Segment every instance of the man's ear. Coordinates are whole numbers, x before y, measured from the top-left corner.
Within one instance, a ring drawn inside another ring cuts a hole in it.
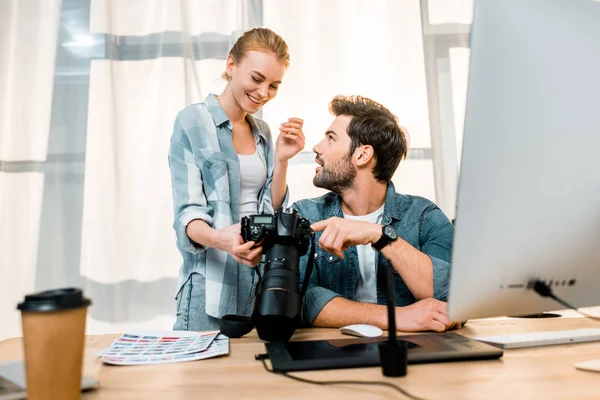
[[[356,163],[358,167],[366,165],[372,160],[374,159],[374,151],[372,145],[360,145],[355,151]]]

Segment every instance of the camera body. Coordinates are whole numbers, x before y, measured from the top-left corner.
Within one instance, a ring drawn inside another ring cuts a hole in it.
[[[259,286],[251,319],[261,340],[272,341],[279,340],[288,341],[300,323],[301,304],[302,300],[299,287],[299,258],[307,252],[314,234],[307,219],[299,217],[298,213],[293,209],[289,211],[280,210],[273,214],[252,215],[242,218],[241,225],[241,234],[245,242],[253,240],[257,245],[262,245],[262,251],[265,255],[265,271]]]
[[[241,225],[241,234],[245,242],[250,241],[254,241],[257,245],[261,245],[265,254],[276,244],[294,246],[303,255],[307,252],[312,234],[312,230],[308,219],[299,217],[296,210],[292,209],[288,213],[280,210],[273,215],[269,214],[252,215],[242,218]]]

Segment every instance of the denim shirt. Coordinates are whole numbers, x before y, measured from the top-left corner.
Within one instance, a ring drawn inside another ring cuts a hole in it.
[[[171,173],[174,208],[174,227],[178,247],[183,259],[180,271],[178,286],[178,293],[192,273],[198,273],[206,278],[206,298],[205,309],[207,314],[217,318],[227,314],[236,314],[238,275],[238,268],[249,268],[239,265],[228,252],[213,248],[206,248],[190,240],[186,233],[186,227],[192,220],[199,219],[218,230],[239,222],[239,204],[241,173],[238,156],[232,142],[232,124],[215,96],[210,94],[203,103],[190,105],[178,113],[170,143],[168,160]],[[274,213],[271,186],[274,168],[274,149],[268,124],[248,114],[247,118],[255,138],[256,150],[267,171],[267,179],[258,197],[258,213]],[[289,196],[286,188],[284,207]]]
[[[434,297],[443,301],[447,300],[453,233],[453,226],[447,217],[433,202],[420,197],[395,193],[394,184],[388,183],[382,225],[391,224],[402,239],[431,258],[433,266],[433,275]],[[353,301],[359,272],[358,257],[356,247],[352,246],[345,250],[343,259],[324,251],[317,244],[314,262],[314,267],[304,301],[303,318],[306,323],[312,324],[325,305],[334,298],[340,296]],[[311,223],[337,216],[343,218],[340,196],[331,192],[318,198],[301,200],[292,205],[302,217],[309,219]],[[416,299],[398,273],[381,253],[376,254],[377,304],[386,304],[384,287],[385,267],[392,267],[395,279],[394,285],[396,306],[405,306],[414,303]],[[303,282],[308,258],[308,254],[300,259],[300,282]],[[317,232],[315,239],[318,243],[321,232]]]

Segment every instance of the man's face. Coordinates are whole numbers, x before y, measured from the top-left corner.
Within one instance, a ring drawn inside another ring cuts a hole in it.
[[[312,149],[316,154],[316,161],[319,165],[316,169],[315,175],[313,179],[313,184],[317,187],[323,188],[334,192],[340,194],[352,186],[356,176],[356,169],[352,162],[351,156],[349,153],[351,140],[347,133],[347,129],[351,121],[351,116],[342,115],[336,117],[325,133],[325,138]]]

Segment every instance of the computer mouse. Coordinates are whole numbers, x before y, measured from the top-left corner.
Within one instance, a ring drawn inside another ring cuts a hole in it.
[[[341,333],[359,337],[377,337],[382,336],[383,332],[380,328],[371,325],[365,324],[353,324],[355,325],[350,325],[342,327],[339,329]]]

